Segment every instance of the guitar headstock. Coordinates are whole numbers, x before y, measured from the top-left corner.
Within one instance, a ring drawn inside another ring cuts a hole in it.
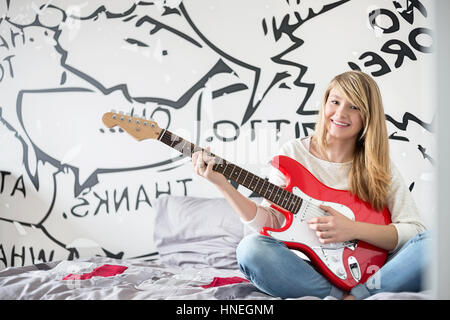
[[[132,136],[138,140],[153,139],[157,139],[159,136],[162,130],[155,121],[148,120],[144,118],[140,118],[128,115],[122,113],[110,112],[106,112],[102,118],[103,122],[108,128],[112,128],[118,126]]]

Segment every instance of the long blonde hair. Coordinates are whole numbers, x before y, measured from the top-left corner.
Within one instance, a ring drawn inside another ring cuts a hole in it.
[[[373,78],[361,71],[348,71],[334,77],[324,94],[319,116],[312,139],[319,152],[323,154],[327,147],[327,131],[324,119],[324,108],[332,88],[337,88],[354,104],[359,107],[361,113],[363,128],[359,134],[349,175],[349,190],[352,194],[356,194],[359,198],[370,203],[373,208],[380,211],[385,207],[390,184],[392,178],[390,168],[389,145],[383,105],[379,88]]]

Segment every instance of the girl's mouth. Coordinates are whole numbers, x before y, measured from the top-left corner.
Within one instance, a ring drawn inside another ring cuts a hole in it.
[[[349,124],[335,120],[331,119],[331,122],[335,125],[342,128],[347,127],[350,125],[351,124]]]

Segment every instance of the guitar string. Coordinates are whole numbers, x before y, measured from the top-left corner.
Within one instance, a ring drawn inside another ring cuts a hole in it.
[[[195,145],[171,133],[166,130],[161,138],[160,142],[161,141],[176,149],[175,147],[180,143],[184,141],[183,149],[187,142],[190,146],[191,156],[196,147]],[[236,168],[240,168],[240,172],[237,177],[241,176],[243,170],[247,173],[241,183],[245,186],[246,179],[249,173],[255,175],[246,170],[239,167],[226,160],[211,153],[214,156],[218,158],[227,164],[224,169],[221,173],[231,178],[232,174]],[[308,217],[318,217],[325,216],[325,212],[314,205],[307,211]],[[276,187],[280,188],[282,191],[288,193],[281,197],[282,194],[279,195],[279,200],[281,204],[287,200],[287,198],[292,196],[293,194],[278,186],[274,185],[273,184],[271,194],[272,194]],[[255,185],[255,189],[256,189],[262,178],[256,176],[259,179]],[[295,204],[292,209],[295,209],[298,205],[297,200],[295,200]],[[218,163],[215,171],[219,171],[216,169],[220,167]],[[264,181],[261,188],[267,180],[263,179]],[[266,193],[271,189],[266,188]],[[233,168],[227,167],[231,164]],[[307,201],[306,200],[299,198],[303,201]],[[177,142],[174,146],[171,145]],[[297,198],[299,196],[293,195]],[[168,138],[166,135],[167,132]],[[181,152],[183,151],[177,150]],[[235,180],[239,180],[238,178]],[[271,201],[275,202],[274,200]],[[259,192],[262,193],[262,191]]]
[[[308,218],[321,217],[326,215],[324,211],[315,205],[312,205],[308,211],[307,210],[307,214]],[[286,201],[285,197],[289,197],[293,194],[278,186],[274,185],[276,187],[280,188],[284,191],[288,193],[288,194],[281,198],[280,203],[282,203]],[[223,173],[229,175],[227,176],[231,176],[235,168],[229,169],[228,167],[226,169]],[[296,202],[294,206],[293,205],[294,209],[298,206],[297,201],[299,200],[295,200]],[[245,182],[246,178],[245,177],[241,184],[245,184]],[[256,182],[255,190],[257,185],[258,185],[260,181]],[[240,171],[245,171],[249,173],[247,170],[243,169]],[[299,198],[303,201],[308,201],[303,199]],[[240,176],[242,172],[240,172],[238,176]],[[257,176],[260,180],[263,178],[258,177]],[[266,189],[266,193],[268,192]],[[273,191],[272,189],[271,194]],[[294,195],[297,197],[299,196]],[[244,176],[247,177],[247,175]],[[240,179],[235,179],[238,180]]]

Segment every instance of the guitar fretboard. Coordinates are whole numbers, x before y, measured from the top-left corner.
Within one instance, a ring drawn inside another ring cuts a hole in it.
[[[300,208],[302,202],[301,198],[286,190],[238,166],[212,153],[209,154],[214,157],[216,163],[212,169],[222,174],[227,178],[241,185],[258,194],[262,197],[274,203],[284,209],[293,213],[296,213]],[[163,130],[158,138],[162,142],[171,147],[177,150],[186,156],[191,157],[194,152],[202,150],[207,151],[202,148],[197,146],[167,130]]]

